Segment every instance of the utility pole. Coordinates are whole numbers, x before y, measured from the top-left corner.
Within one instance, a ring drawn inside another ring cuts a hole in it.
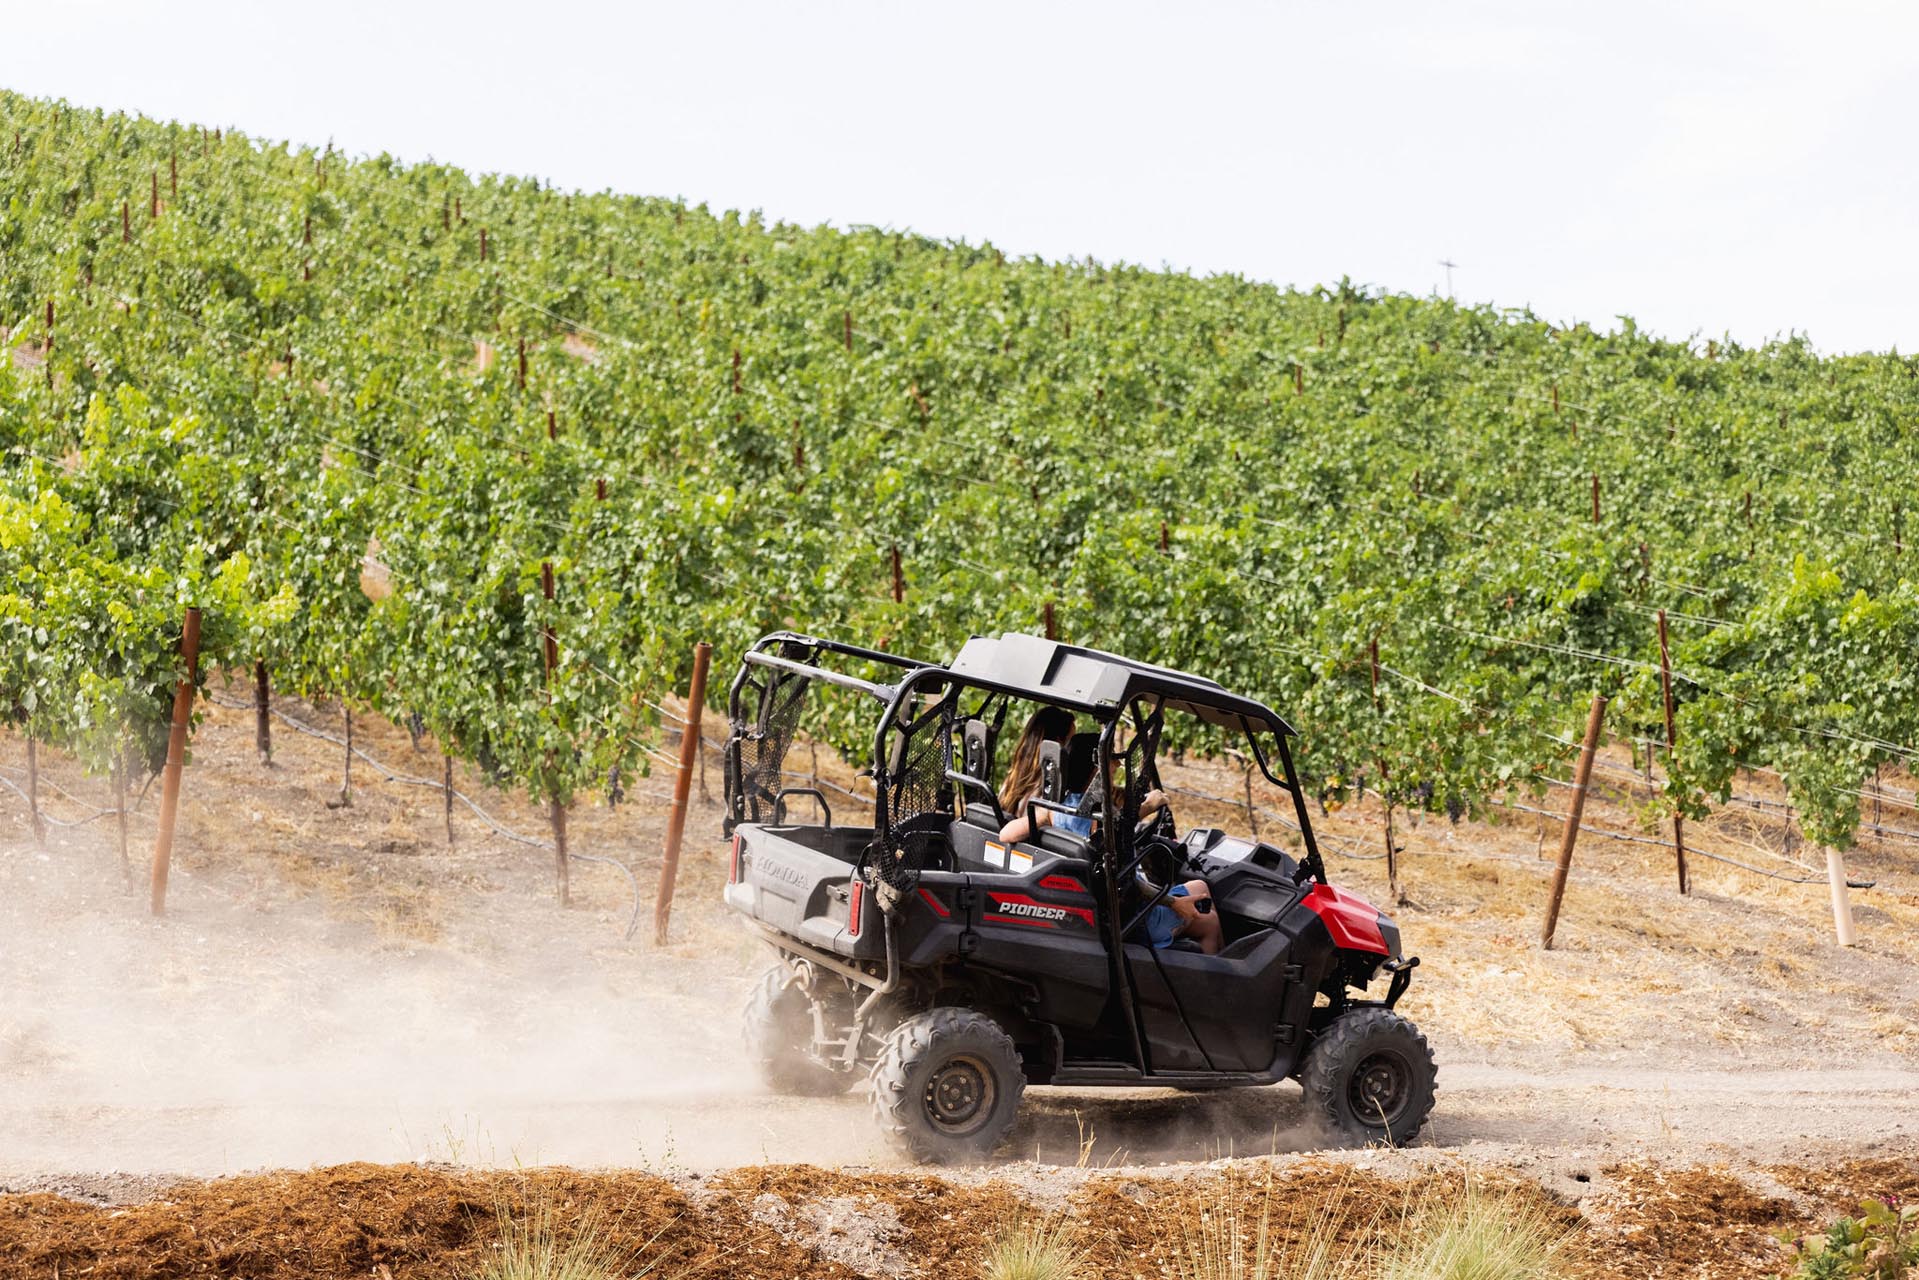
[[[1442,259],[1439,264],[1446,270],[1446,285],[1447,295],[1450,300],[1453,296],[1452,271],[1459,265],[1449,259]]]

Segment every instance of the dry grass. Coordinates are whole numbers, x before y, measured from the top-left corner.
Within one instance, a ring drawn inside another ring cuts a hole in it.
[[[1429,1200],[1414,1211],[1400,1240],[1386,1251],[1376,1265],[1375,1280],[1550,1280],[1563,1274],[1562,1266],[1577,1232],[1536,1203],[1492,1196],[1470,1183],[1458,1193]]]
[[[597,1208],[589,1209],[567,1227],[560,1227],[551,1199],[538,1197],[518,1216],[503,1204],[496,1207],[498,1238],[491,1256],[474,1272],[474,1280],[615,1280],[630,1273],[618,1251],[607,1241],[602,1214]]]
[[[1203,1193],[1197,1214],[1186,1214],[1167,1226],[1169,1269],[1178,1280],[1327,1280],[1351,1274],[1351,1261],[1339,1262],[1335,1252],[1337,1213],[1346,1196],[1334,1195],[1322,1198],[1303,1231],[1286,1232],[1275,1222],[1275,1185],[1270,1168],[1255,1192],[1244,1184],[1226,1180],[1214,1181]]]
[[[981,1268],[982,1280],[1082,1280],[1089,1275],[1087,1251],[1077,1244],[1075,1229],[1066,1217],[1057,1214],[1016,1219],[988,1247]]]

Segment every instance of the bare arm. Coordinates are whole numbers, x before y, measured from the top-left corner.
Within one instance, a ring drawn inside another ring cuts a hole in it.
[[[1041,827],[1052,825],[1051,811],[1043,808],[1038,810],[1032,824],[1023,810],[1019,815],[1009,820],[1001,829],[999,834],[1002,841],[1009,843],[1016,843],[1030,839],[1034,833],[1034,825]]]

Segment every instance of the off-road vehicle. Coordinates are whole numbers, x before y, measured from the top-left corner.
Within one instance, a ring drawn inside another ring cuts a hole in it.
[[[1416,1136],[1434,1103],[1435,1064],[1422,1034],[1394,1010],[1419,962],[1402,954],[1398,927],[1370,904],[1328,883],[1288,744],[1295,731],[1272,709],[1197,676],[1022,634],[974,638],[944,665],[784,631],[754,643],[730,686],[725,775],[730,861],[726,898],[779,953],[747,1010],[748,1052],[769,1085],[780,1092],[827,1095],[868,1075],[879,1126],[912,1158],[941,1161],[988,1155],[1011,1125],[1025,1086],[1163,1086],[1195,1090],[1300,1080],[1312,1110],[1348,1141],[1404,1143]],[[1208,828],[1177,834],[1167,807],[1139,822],[1141,801],[1161,784],[1156,759],[1168,716],[1195,716],[1213,742],[1237,740],[1264,779],[1290,795],[1299,852]],[[871,821],[835,823],[826,792],[787,764],[803,711],[826,702],[874,716],[871,761],[853,794],[871,782]],[[1062,707],[1080,726],[1069,742],[1041,745],[1039,793],[1020,809],[1094,820],[1090,838],[1036,823],[1032,840],[1009,842],[995,784],[1009,711]],[[1174,885],[1204,878],[1224,931],[1219,953],[1151,944],[1144,922]]]

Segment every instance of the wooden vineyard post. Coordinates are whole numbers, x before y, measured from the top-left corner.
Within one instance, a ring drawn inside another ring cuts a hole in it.
[[[1390,777],[1382,746],[1376,762],[1381,778],[1380,792],[1385,808],[1385,850],[1389,882],[1389,893],[1395,903],[1403,903],[1399,884],[1393,822],[1393,808],[1388,785]],[[1380,668],[1377,642],[1375,638],[1369,644],[1371,691],[1377,721],[1383,721],[1383,710],[1378,687],[1378,681]]]
[[[453,821],[454,798],[453,775],[453,764],[450,754],[443,754],[443,779],[445,822],[447,843],[450,848],[455,840]]]
[[[549,818],[555,842],[555,856],[556,898],[559,906],[565,909],[570,903],[570,885],[565,808],[555,796],[549,800]],[[550,617],[543,630],[543,664],[548,700],[551,701],[558,661],[557,639]],[[550,603],[555,597],[554,573],[550,562],[543,562],[541,570],[541,586],[544,599]]]
[[[556,897],[559,906],[563,908],[570,906],[570,880],[568,862],[567,816],[565,806],[555,797],[549,801],[549,819],[555,846]]]
[[[128,891],[132,891],[133,877],[128,848],[127,801],[127,765],[124,751],[114,764],[113,775],[119,849],[122,866],[124,887]]]
[[[1673,758],[1676,748],[1676,733],[1666,610],[1660,609],[1657,615],[1657,621],[1666,735],[1668,781],[1671,782]],[[1679,893],[1689,895],[1689,878],[1683,836],[1683,820],[1676,805],[1672,819]],[[1648,754],[1649,773],[1651,752],[1649,747]]]
[[[332,808],[352,808],[351,779],[351,770],[353,755],[353,723],[350,704],[342,696],[342,706],[345,725],[345,742],[343,758],[343,783],[340,797],[335,801],[329,801],[327,807]]]
[[[1591,485],[1592,521],[1595,525],[1601,523],[1601,484],[1599,474],[1596,472],[1592,474]]]
[[[1602,730],[1607,697],[1595,692],[1581,755],[1576,771],[1573,795],[1555,870],[1547,913],[1541,937],[1542,949],[1551,950],[1564,891],[1576,842],[1593,765]]]
[[[152,860],[150,880],[150,911],[153,916],[164,916],[168,878],[183,767],[197,673],[201,625],[200,609],[189,607],[185,611],[181,649],[186,669],[184,677],[176,688],[163,780],[157,835]]]
[[[44,844],[46,832],[45,823],[40,811],[38,801],[38,765],[36,740],[29,734],[26,740],[28,783],[27,797],[29,805],[31,828],[36,844]]]
[[[1043,607],[1043,613],[1044,635],[1047,640],[1057,640],[1056,611],[1054,602],[1046,601]]]
[[[259,763],[263,766],[270,766],[272,762],[272,750],[270,708],[270,672],[264,660],[257,660],[255,667],[255,744]]]
[[[711,798],[708,786],[707,773],[707,753],[703,750],[704,742],[696,750],[696,758],[698,762],[697,775],[697,780],[700,802],[704,805],[711,804]]]
[[[655,940],[657,945],[666,945],[675,882],[687,814],[692,774],[701,744],[700,723],[711,651],[710,645],[703,641],[694,646],[694,664],[688,692],[686,716],[663,856],[663,861],[655,908]]]
[[[1256,808],[1253,797],[1252,779],[1255,766],[1252,760],[1248,759],[1242,762],[1243,801],[1247,817],[1249,833],[1256,843],[1260,838]]]
[[[1838,849],[1828,847],[1827,852],[1827,865],[1836,938],[1839,946],[1850,947],[1856,944],[1856,936],[1854,922],[1849,900],[1847,880],[1842,853]]]
[[[898,546],[894,544],[890,549],[892,584],[892,595],[895,603],[903,603],[904,593],[903,574],[901,556]]]

